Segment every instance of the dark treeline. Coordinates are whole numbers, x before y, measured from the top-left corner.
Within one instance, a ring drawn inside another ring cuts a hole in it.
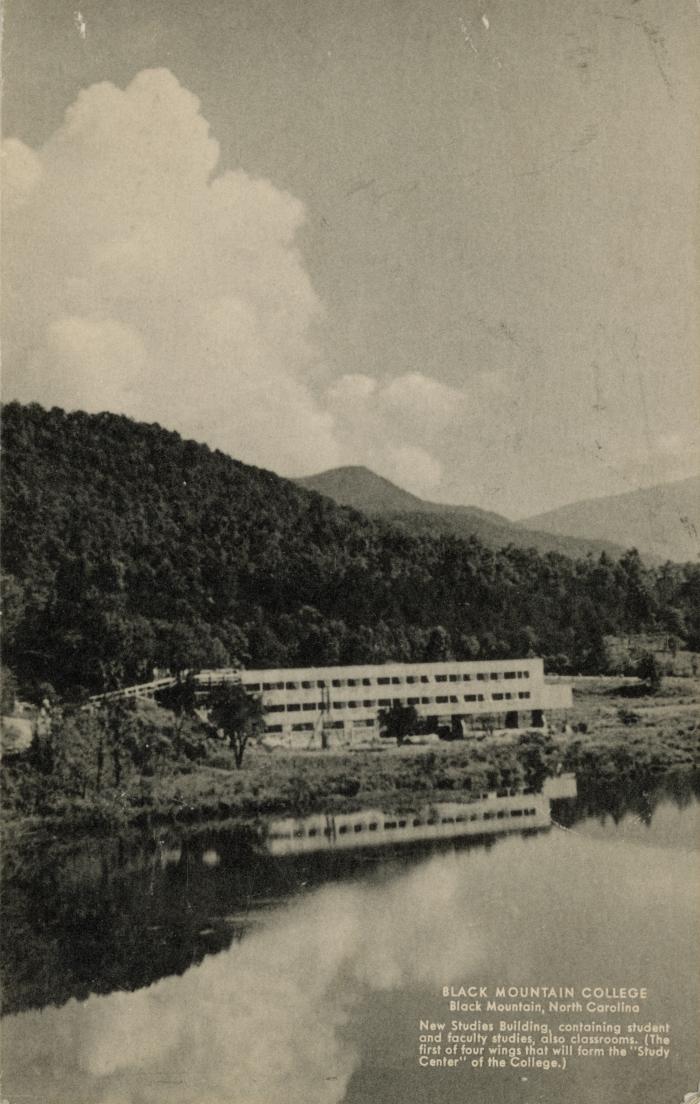
[[[180,669],[226,665],[267,666],[501,657],[531,653],[546,655],[551,670],[593,672],[605,669],[604,634],[662,631],[693,648],[700,648],[700,566],[687,564],[645,568],[635,550],[620,557],[579,560],[510,547],[497,551],[446,534],[414,536],[331,502],[269,472],[253,468],[169,431],[111,414],[91,415],[12,403],[4,406],[3,566],[5,663],[15,672],[24,693],[43,693],[49,683],[62,694],[99,690],[151,678],[154,668]]]

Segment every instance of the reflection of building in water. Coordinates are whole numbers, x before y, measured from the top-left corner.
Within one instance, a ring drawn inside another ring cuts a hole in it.
[[[444,662],[266,670],[242,670],[226,676],[239,680],[252,693],[260,693],[265,708],[267,737],[276,743],[298,747],[364,743],[378,735],[378,712],[396,703],[412,706],[433,729],[446,727],[460,736],[473,726],[512,729],[520,727],[544,727],[546,714],[572,707],[570,686],[545,683],[542,659],[532,658],[473,662]],[[219,680],[215,671],[200,674],[200,685],[210,676],[212,683]]]
[[[271,854],[277,856],[319,851],[441,840],[475,836],[481,837],[509,832],[548,828],[551,822],[549,796],[531,793],[489,793],[470,803],[441,803],[423,807],[418,813],[386,813],[376,809],[337,815],[319,814],[302,818],[280,818],[270,822],[265,842],[266,848]]]

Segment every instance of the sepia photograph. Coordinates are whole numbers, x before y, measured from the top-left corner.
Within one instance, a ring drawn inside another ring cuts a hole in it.
[[[2,23],[1,801],[0,942],[2,1104],[699,1104],[700,1062],[700,0],[39,0],[4,0]]]

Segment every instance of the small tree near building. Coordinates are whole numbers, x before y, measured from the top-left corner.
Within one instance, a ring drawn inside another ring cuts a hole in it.
[[[661,688],[662,682],[662,669],[658,659],[652,652],[644,652],[640,658],[636,668],[636,674],[639,679],[646,684],[651,693],[657,692]]]
[[[419,722],[418,713],[413,705],[405,705],[399,702],[394,702],[391,706],[380,710],[378,716],[380,729],[382,736],[396,739],[397,745],[401,746],[406,738],[417,730]]]
[[[225,683],[212,690],[207,710],[210,723],[227,739],[233,752],[236,768],[241,769],[245,750],[251,738],[256,738],[262,733],[264,726],[264,711],[260,698],[247,692],[240,683]]]

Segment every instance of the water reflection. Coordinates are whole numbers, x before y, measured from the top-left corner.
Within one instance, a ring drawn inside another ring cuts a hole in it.
[[[586,1104],[634,1104],[643,1100],[682,1099],[689,1068],[696,1010],[687,979],[687,954],[695,939],[693,863],[689,854],[589,838],[584,832],[557,831],[541,837],[510,837],[491,852],[479,849],[434,854],[418,863],[373,864],[369,877],[320,887],[277,910],[224,954],[210,956],[178,978],[173,976],[134,993],[117,993],[7,1018],[4,1025],[7,1099],[25,1096],[55,1104],[78,1100],[87,1104],[326,1104],[434,1100],[491,1104],[498,1099],[560,1104],[565,1097]],[[655,1006],[674,1022],[675,1058],[664,1064],[623,1063],[572,1068],[565,1081],[533,1071],[525,1093],[519,1070],[474,1075],[469,1068],[435,1073],[418,1070],[415,1058],[415,1026],[420,1016],[439,1014],[438,990],[444,983],[527,984],[539,982],[592,985],[602,980],[607,985],[645,983],[654,994]]]
[[[21,1015],[6,1021],[6,1048],[41,1099],[77,1099],[115,1104],[137,1100],[146,1104],[183,1101],[213,1104],[340,1101],[359,1058],[355,1047],[342,1031],[366,991],[392,989],[413,983],[435,983],[459,962],[468,970],[478,962],[481,941],[464,914],[464,885],[453,856],[417,867],[385,884],[330,886],[282,911],[226,955],[208,959],[179,979],[169,979],[135,993],[90,998],[82,1004],[72,1001],[62,1009]],[[48,1084],[35,1085],[35,1071],[51,1071],[53,1081],[76,1094],[62,1097]]]
[[[282,902],[331,881],[357,880],[407,869],[437,848],[478,853],[496,846],[507,828],[519,829],[521,820],[492,820],[493,838],[485,837],[482,824],[445,824],[439,830],[456,838],[407,842],[399,848],[394,828],[387,831],[391,847],[372,851],[364,847],[275,858],[255,847],[255,836],[238,828],[210,828],[180,836],[131,836],[64,843],[45,839],[4,841],[2,950],[4,1011],[11,1012],[65,1002],[73,997],[83,1000],[92,994],[137,989],[173,974],[179,975],[211,954],[224,951],[264,920]],[[681,827],[680,813],[700,790],[699,779],[686,776],[654,791],[620,793],[583,791],[576,799],[551,801],[554,824],[604,836],[615,823],[627,839],[655,840],[655,846],[686,847],[693,836]],[[480,831],[475,838],[464,834],[473,827]],[[652,820],[665,831],[651,831]]]

